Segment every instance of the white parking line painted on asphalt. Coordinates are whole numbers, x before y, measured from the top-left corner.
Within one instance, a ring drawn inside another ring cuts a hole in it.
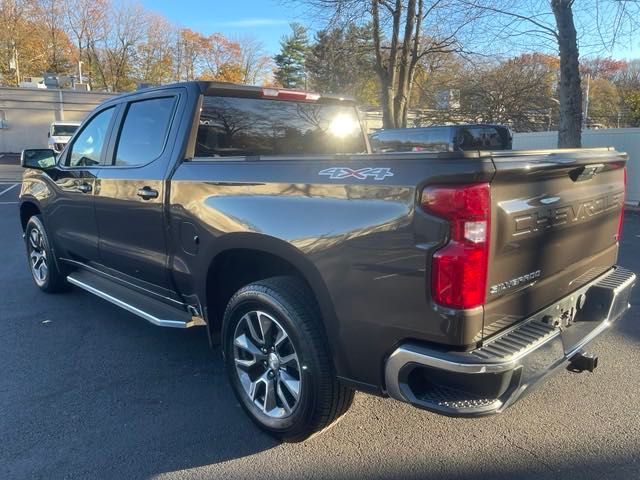
[[[20,202],[14,201],[12,202],[0,202],[0,205],[8,205],[17,204]]]
[[[5,189],[1,191],[0,192],[0,196],[1,196],[9,191],[19,185],[19,184],[16,183]]]

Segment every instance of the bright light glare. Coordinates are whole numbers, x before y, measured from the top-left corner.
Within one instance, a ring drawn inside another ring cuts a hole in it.
[[[334,117],[329,126],[329,132],[334,136],[341,138],[345,137],[352,134],[352,133],[360,128],[357,122],[353,117],[346,115],[338,115]]]
[[[487,231],[487,221],[475,221],[473,222],[465,222],[464,227],[464,238],[474,243],[480,243],[486,241]]]

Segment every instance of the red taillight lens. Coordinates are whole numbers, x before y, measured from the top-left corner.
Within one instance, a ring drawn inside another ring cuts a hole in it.
[[[448,220],[450,225],[450,237],[448,243],[433,254],[431,280],[431,293],[435,302],[446,307],[465,309],[479,306],[485,304],[488,267],[490,223],[490,190],[488,182],[470,185],[454,186],[429,186],[424,189],[421,200],[422,207],[426,212]]]
[[[624,213],[625,207],[626,192],[627,178],[627,170],[625,166],[624,171],[624,189],[622,197],[621,213],[620,213],[618,230],[616,240],[620,242],[623,230]]]

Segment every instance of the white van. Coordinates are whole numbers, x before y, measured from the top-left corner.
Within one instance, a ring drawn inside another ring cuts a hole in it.
[[[51,124],[48,134],[48,147],[57,153],[61,152],[72,136],[80,125],[80,122],[60,121],[56,121]]]

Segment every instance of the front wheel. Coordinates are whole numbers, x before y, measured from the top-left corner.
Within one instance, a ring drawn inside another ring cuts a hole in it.
[[[33,280],[40,289],[48,293],[52,293],[64,290],[68,285],[65,278],[58,270],[44,225],[39,215],[34,215],[28,220],[25,231],[25,236],[29,265]]]
[[[238,291],[231,299],[225,313],[223,333],[226,366],[233,389],[241,404],[254,422],[273,435],[285,441],[300,441],[327,427],[347,411],[353,399],[353,391],[337,382],[321,326],[319,313],[308,288],[301,285],[301,281],[293,277],[275,277],[250,284]]]

